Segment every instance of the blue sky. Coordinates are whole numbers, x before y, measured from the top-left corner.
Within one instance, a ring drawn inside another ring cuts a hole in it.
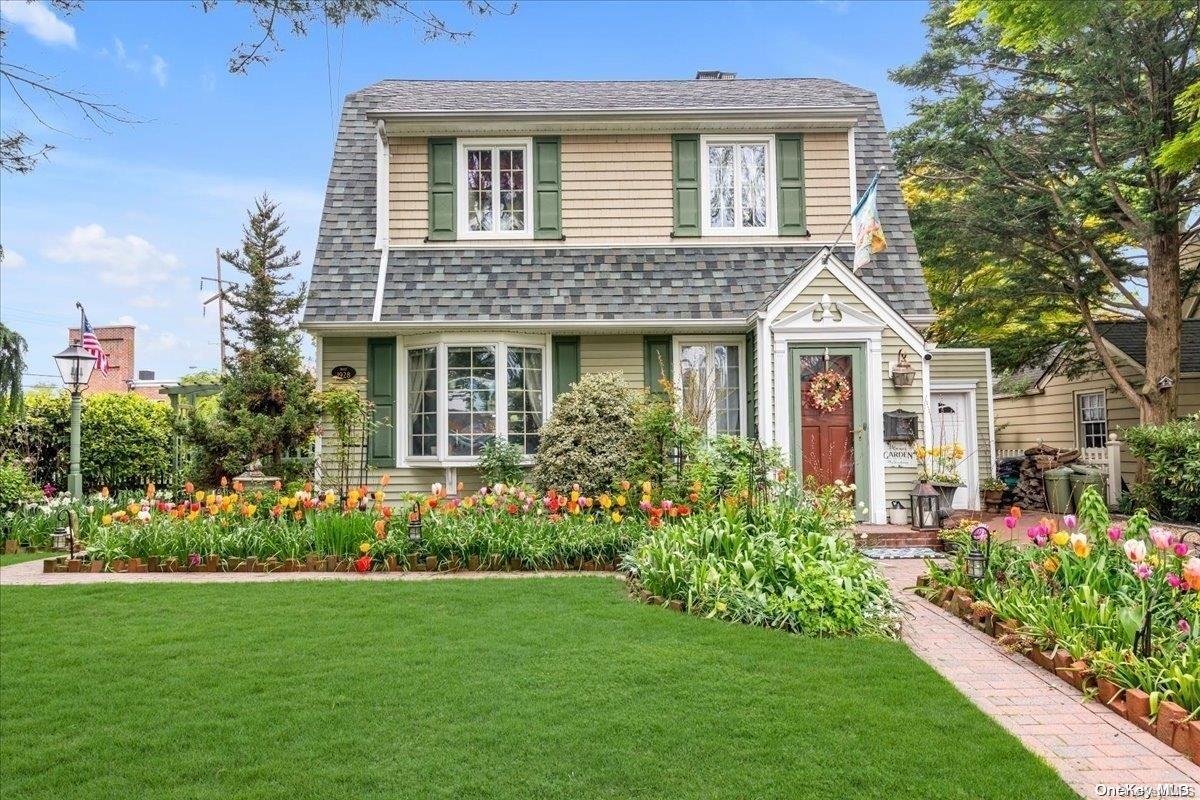
[[[924,49],[923,2],[671,3],[522,3],[513,17],[468,18],[459,3],[426,3],[453,25],[471,27],[476,37],[463,43],[425,42],[411,25],[350,26],[343,30],[314,26],[307,39],[282,38],[285,50],[244,76],[229,75],[225,66],[232,47],[255,33],[247,10],[225,3],[208,15],[186,2],[88,2],[81,11],[65,17],[25,0],[0,0],[8,37],[4,59],[55,76],[58,87],[83,89],[125,108],[142,122],[97,130],[68,109],[39,102],[36,108],[60,133],[40,127],[7,86],[0,93],[0,122],[6,132],[17,128],[57,149],[30,175],[0,175],[0,240],[9,255],[0,269],[0,318],[29,340],[27,385],[45,381],[55,371],[50,357],[64,346],[76,299],[83,301],[94,324],[134,321],[139,326],[137,366],[167,378],[217,365],[215,315],[202,316],[200,277],[213,275],[215,247],[236,248],[247,206],[264,190],[281,203],[290,224],[289,245],[302,253],[304,279],[314,246],[340,97],[384,77],[439,78],[690,78],[697,69],[726,69],[745,77],[820,76],[835,78],[878,91],[889,128],[904,123],[909,95],[887,80],[888,69],[915,60]]]

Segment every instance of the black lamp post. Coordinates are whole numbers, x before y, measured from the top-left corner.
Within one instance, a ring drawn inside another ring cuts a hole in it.
[[[966,558],[967,577],[974,581],[979,581],[985,578],[990,560],[990,530],[982,524],[975,527],[971,534],[972,542],[971,549]],[[981,551],[979,545],[981,540],[986,542],[986,551]]]
[[[54,357],[62,379],[71,396],[70,411],[70,467],[67,485],[67,490],[74,498],[82,497],[82,480],[80,459],[81,393],[88,383],[95,364],[95,357],[78,345],[71,345]]]

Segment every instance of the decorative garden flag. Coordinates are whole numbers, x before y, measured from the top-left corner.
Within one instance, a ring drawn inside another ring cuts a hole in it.
[[[852,234],[855,251],[853,266],[856,270],[869,262],[871,255],[886,249],[886,239],[878,215],[876,205],[876,187],[879,176],[877,172],[852,212]]]

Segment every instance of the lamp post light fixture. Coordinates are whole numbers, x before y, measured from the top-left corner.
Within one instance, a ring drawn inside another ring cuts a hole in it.
[[[420,506],[419,502],[414,504],[413,509],[409,516],[408,531],[408,538],[410,543],[415,544],[422,542],[422,523]]]
[[[88,383],[95,364],[95,357],[78,345],[72,345],[53,357],[55,361],[64,384],[71,396],[70,411],[70,466],[66,491],[74,498],[82,497],[82,478],[80,464],[81,392]]]
[[[971,549],[966,558],[967,577],[974,581],[980,581],[986,577],[990,558],[990,549],[991,535],[990,530],[984,525],[980,524],[973,529],[971,533],[972,544]],[[986,550],[980,551],[980,542],[986,542]]]

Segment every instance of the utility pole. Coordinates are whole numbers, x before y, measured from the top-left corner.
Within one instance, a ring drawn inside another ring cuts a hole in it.
[[[236,283],[222,281],[222,261],[220,249],[216,247],[216,277],[201,277],[201,289],[203,290],[206,281],[216,283],[216,293],[203,301],[202,305],[206,308],[213,301],[217,301],[219,334],[219,374],[223,377],[225,373],[225,347],[226,343],[224,314],[225,292],[236,287]]]

